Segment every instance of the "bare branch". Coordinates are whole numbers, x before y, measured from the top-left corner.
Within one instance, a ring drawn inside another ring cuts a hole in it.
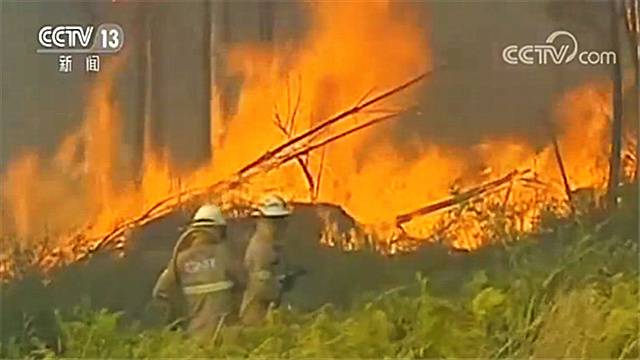
[[[285,163],[298,156],[309,153],[314,150],[325,146],[333,142],[356,132],[381,122],[397,117],[400,114],[393,114],[373,119],[363,124],[328,138],[316,144],[311,145],[284,157],[278,162]]]
[[[350,108],[327,120],[299,135],[292,138],[288,141],[265,153],[250,163],[241,168],[238,174],[243,174],[258,165],[272,158],[284,150],[329,126],[376,103],[393,95],[411,86],[416,84],[427,77],[429,75],[433,73],[433,69],[414,78],[399,86],[393,88],[360,105]]]
[[[284,133],[287,137],[288,138],[290,138],[290,134],[288,133],[286,128],[283,123],[281,118],[277,112],[276,112],[274,116],[274,118],[273,122],[276,127]]]
[[[553,127],[550,122],[546,122],[546,126],[548,131],[549,136],[553,145],[555,158],[561,175],[565,192],[571,211],[574,212],[574,206],[572,198],[572,191],[565,168],[563,159],[562,158],[557,138]]]
[[[296,116],[297,116],[301,100],[301,79],[299,76],[298,81],[298,92],[296,100],[292,114],[290,115],[289,126],[289,132],[291,135],[294,131],[295,127]]]
[[[401,215],[396,216],[396,226],[400,227],[402,224],[407,222],[418,216],[423,216],[448,207],[461,203],[485,193],[498,187],[510,182],[518,176],[521,176],[531,171],[530,170],[518,171],[516,170],[499,179],[487,183],[471,189],[444,200],[434,203]]]
[[[556,161],[558,165],[562,178],[565,192],[570,208],[573,213],[574,207],[573,203],[571,186],[570,186],[564,164],[559,147],[559,145],[556,136],[552,134],[552,139]]]
[[[296,159],[302,170],[308,185],[310,196],[312,199],[315,192],[315,186],[313,176],[310,171],[308,167],[299,155]]]
[[[308,185],[310,196],[312,198],[315,191],[315,187],[312,175],[307,165],[305,160],[300,156],[295,159],[300,166]],[[291,134],[288,130],[286,126],[283,122],[279,114],[275,113],[274,117],[275,117],[274,123],[284,134],[287,138],[291,138]]]
[[[321,154],[320,162],[315,183],[315,192],[313,195],[313,201],[314,201],[318,198],[321,182],[323,172],[324,168],[324,162],[325,158],[326,148],[323,148]]]
[[[288,126],[291,119],[291,110],[290,91],[290,80],[288,74],[286,79],[287,81],[286,91],[287,101],[287,122],[286,127],[288,130]],[[289,132],[287,129],[287,134],[289,134]]]
[[[374,86],[366,92],[365,93],[356,103],[356,106],[360,105],[363,101],[365,101],[368,96],[375,90],[375,86]]]

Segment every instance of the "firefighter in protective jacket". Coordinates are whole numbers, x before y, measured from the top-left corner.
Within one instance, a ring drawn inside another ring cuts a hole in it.
[[[270,306],[278,305],[283,289],[283,282],[286,278],[285,265],[282,258],[281,252],[283,237],[283,233],[286,228],[286,218],[291,212],[284,200],[275,194],[265,197],[257,212],[258,218],[256,231],[250,240],[244,258],[244,265],[247,276],[247,285],[243,297],[240,309],[240,318],[243,324],[252,325],[260,323],[266,314]]]
[[[183,296],[186,310],[187,330],[190,334],[204,337],[213,335],[222,325],[225,319],[234,309],[232,291],[237,282],[237,276],[233,271],[234,267],[232,255],[226,242],[226,221],[218,207],[214,205],[204,205],[197,210],[190,225],[180,238],[174,249],[173,255],[167,267],[159,277],[153,291],[153,297],[175,303],[176,294]]]

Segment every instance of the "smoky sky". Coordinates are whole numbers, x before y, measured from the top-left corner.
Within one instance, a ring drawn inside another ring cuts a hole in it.
[[[404,148],[410,158],[413,143],[407,139],[416,139],[423,143],[443,144],[463,151],[470,146],[486,140],[507,137],[529,143],[536,147],[548,143],[548,124],[554,124],[554,110],[564,92],[589,81],[602,81],[607,79],[611,70],[608,65],[590,66],[573,63],[562,65],[509,65],[502,61],[502,49],[508,45],[542,44],[549,34],[557,30],[567,30],[574,34],[581,50],[611,50],[609,31],[609,8],[606,2],[567,1],[505,2],[492,1],[480,2],[465,1],[461,2],[429,2],[431,29],[430,41],[436,70],[426,83],[419,97],[421,115],[406,117],[394,123],[393,128],[396,144]]]
[[[538,146],[548,142],[543,125],[552,118],[554,105],[564,92],[585,82],[609,78],[609,66],[586,66],[574,63],[560,66],[516,66],[504,64],[501,59],[501,49],[510,44],[540,44],[553,31],[561,29],[571,31],[584,49],[610,50],[608,2],[576,1],[427,1],[401,3],[400,7],[421,13],[425,34],[435,64],[442,64],[420,89],[418,99],[421,115],[401,118],[390,127],[394,142],[410,157],[414,141],[443,144],[462,149],[491,138],[512,137]],[[135,151],[136,124],[141,115],[138,99],[143,85],[137,71],[144,48],[143,43],[136,43],[136,35],[141,25],[136,1],[119,3],[43,2],[1,2],[1,47],[2,89],[0,162],[4,171],[7,161],[29,147],[43,153],[51,153],[65,133],[78,126],[84,114],[88,91],[95,79],[84,71],[82,62],[78,62],[73,74],[58,74],[56,57],[35,54],[38,28],[45,24],[119,22],[129,36],[125,46],[131,49],[126,67],[119,75],[115,98],[123,110],[123,153]],[[188,163],[196,163],[205,138],[198,135],[205,107],[203,61],[203,3],[198,2],[150,3],[146,10],[154,14],[156,25],[163,28],[153,34],[153,89],[156,105],[155,111],[163,144],[169,147],[174,157]],[[228,7],[227,30],[217,35],[229,44],[259,41],[259,20],[255,2],[235,2]],[[289,41],[300,44],[309,26],[303,7],[292,3],[278,2],[275,7],[274,27],[275,41]],[[214,23],[219,26],[220,19],[214,16]]]

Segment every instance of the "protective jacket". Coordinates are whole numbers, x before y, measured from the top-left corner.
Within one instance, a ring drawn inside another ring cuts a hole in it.
[[[160,276],[153,291],[154,298],[166,299],[171,302],[176,302],[174,289],[184,297],[186,311],[187,329],[189,333],[201,335],[212,335],[222,323],[227,314],[233,311],[233,301],[232,290],[236,282],[233,272],[233,259],[225,241],[216,237],[214,233],[204,227],[191,227],[181,237],[175,249],[174,254],[167,267]]]
[[[282,282],[285,271],[284,263],[282,259],[280,241],[276,239],[273,231],[267,231],[261,228],[259,228],[250,240],[245,254],[244,265],[247,272],[247,283],[240,309],[240,315],[241,321],[245,324],[253,325],[261,322],[266,314],[271,304],[276,305],[279,303],[282,291]]]

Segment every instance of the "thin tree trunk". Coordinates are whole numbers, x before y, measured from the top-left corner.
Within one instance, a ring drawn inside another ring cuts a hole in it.
[[[212,8],[210,0],[204,0],[203,42],[203,57],[204,77],[205,77],[203,90],[205,95],[202,124],[200,129],[200,133],[202,137],[201,142],[202,147],[200,152],[203,160],[209,160],[211,157],[211,137],[212,91],[211,91],[213,82],[212,55],[211,51],[212,47],[213,35]]]
[[[636,181],[640,181],[640,0],[629,0],[627,8],[627,15],[628,17],[627,26],[635,69],[635,87],[636,95],[635,99],[636,113],[636,151],[635,153],[636,169],[635,177]]]
[[[230,19],[231,13],[230,4],[230,0],[220,1],[221,9],[221,32],[220,30],[221,35],[221,39],[224,44],[228,44],[231,40],[231,28]]]
[[[636,77],[635,81],[636,99],[635,98],[636,106],[636,152],[635,156],[636,166],[636,173],[635,177],[636,181],[640,181],[640,24],[640,20],[639,3],[640,1],[636,0],[635,4],[635,8],[636,24],[637,25],[635,37],[636,58],[635,65]]]
[[[608,197],[609,205],[616,206],[617,202],[618,185],[620,181],[620,177],[622,129],[622,114],[623,110],[622,97],[622,70],[619,57],[612,68],[613,88],[613,114],[611,136],[611,146],[609,175],[608,188]],[[621,53],[619,33],[619,1],[611,1],[611,39],[614,50],[617,54]]]
[[[137,86],[138,92],[137,96],[138,106],[136,113],[136,117],[133,126],[133,130],[132,169],[134,178],[138,179],[142,176],[142,171],[145,141],[145,125],[147,114],[147,78],[149,75],[147,67],[147,44],[149,40],[148,27],[148,6],[142,2],[136,5],[137,17],[137,21],[136,28],[138,49],[137,54]]]
[[[215,48],[217,75],[216,82],[220,115],[222,121],[226,120],[230,113],[231,113],[229,99],[230,95],[230,84],[226,69],[227,69],[226,61],[227,49],[231,41],[231,24],[230,19],[231,15],[230,2],[227,0],[221,0],[218,6],[220,13],[219,17],[217,18],[220,24],[220,39],[218,40]]]
[[[141,77],[143,80],[143,100],[142,98],[143,108],[143,155],[149,155],[152,153],[157,141],[158,141],[155,127],[152,123],[153,99],[153,77],[152,54],[152,16],[150,13],[145,16],[143,25],[144,29],[144,43],[142,71],[144,75]],[[146,10],[151,11],[148,7]],[[157,123],[160,119],[156,119]]]
[[[275,3],[271,1],[263,1],[258,3],[259,17],[259,32],[260,40],[267,42],[273,41],[274,25],[274,9]]]
[[[168,11],[166,3],[152,3],[147,21],[148,40],[146,46],[147,71],[146,86],[147,91],[145,113],[145,155],[150,155],[164,146],[166,142],[165,135],[165,106],[169,106],[161,89],[166,81],[163,72],[167,62],[165,44],[163,41],[166,34],[167,13]]]

